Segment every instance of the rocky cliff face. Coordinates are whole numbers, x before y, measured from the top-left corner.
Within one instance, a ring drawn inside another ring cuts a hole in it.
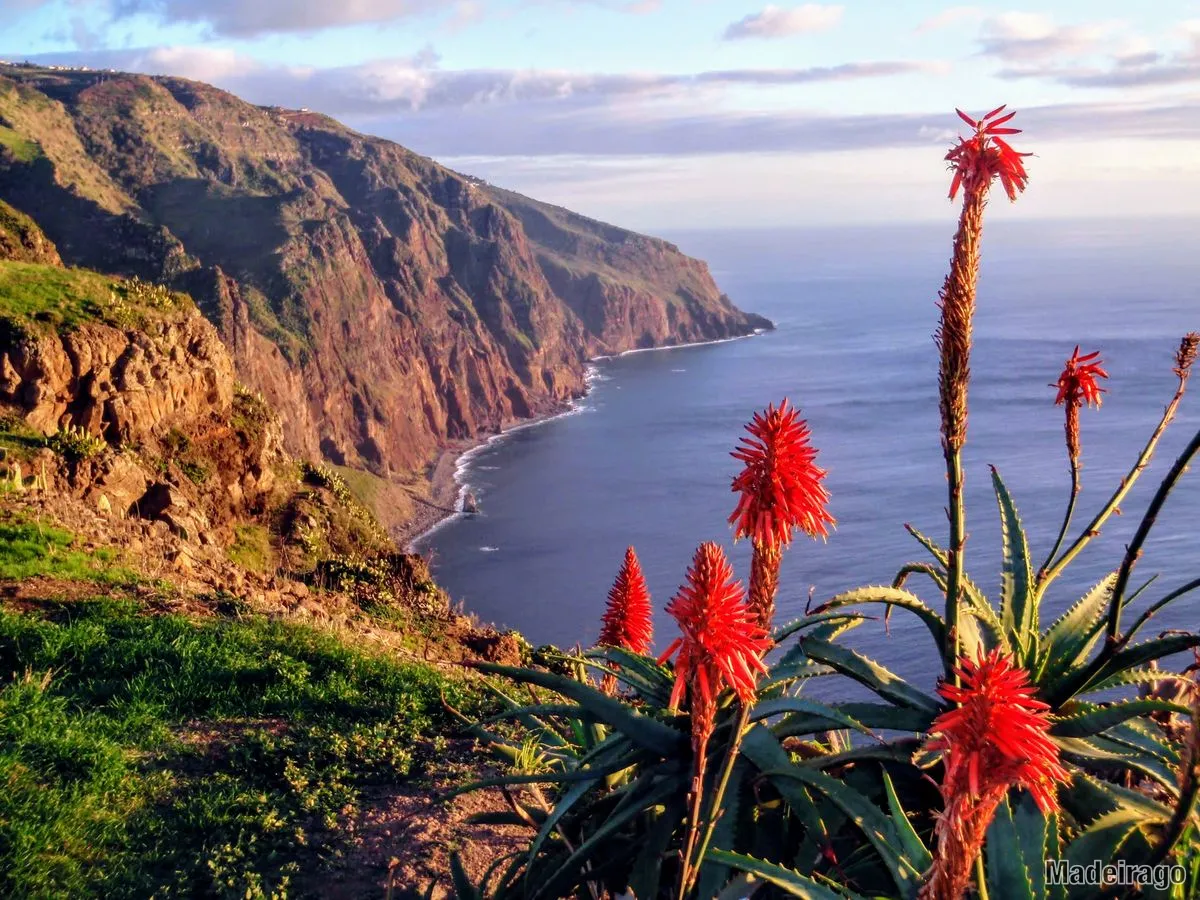
[[[66,488],[117,512],[161,519],[176,527],[197,532],[261,510],[275,482],[275,468],[284,461],[281,429],[260,400],[237,390],[233,361],[213,326],[185,298],[156,292],[171,305],[163,309],[143,310],[121,294],[122,284],[116,282],[108,300],[101,293],[88,298],[86,320],[47,325],[45,308],[19,316],[10,297],[0,297],[0,420],[18,419],[35,432],[49,436],[51,470],[65,463]],[[0,262],[0,295],[17,284],[61,286],[46,266],[25,267],[20,283],[11,276],[12,263]],[[69,290],[81,293],[102,277],[73,272]],[[48,293],[28,291],[30,297]]]
[[[32,334],[0,346],[0,402],[18,408],[29,425],[48,434],[63,426],[79,427],[112,443],[136,442],[191,423],[212,411],[228,410],[233,401],[234,375],[232,362],[212,326],[196,312],[178,319],[148,323],[143,330],[126,331],[103,324],[87,324],[75,330]]]
[[[671,246],[474,182],[392,143],[360,135],[323,116],[252,106],[211,87],[183,80],[7,67],[0,77],[0,196],[38,221],[68,263],[159,280],[190,292],[231,350],[239,376],[280,412],[291,451],[386,473],[423,468],[447,439],[468,438],[552,409],[582,391],[586,358],[600,353],[743,334],[770,323],[737,310],[715,287],[706,267]]]

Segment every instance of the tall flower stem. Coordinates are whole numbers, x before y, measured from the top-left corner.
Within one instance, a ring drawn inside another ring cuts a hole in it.
[[[1175,417],[1181,401],[1185,393],[1200,337],[1190,334],[1181,341],[1175,371],[1178,381],[1174,396],[1165,408],[1161,419],[1132,467],[1108,501],[1061,556],[1037,576],[1035,588],[1035,602],[1039,602],[1050,584],[1065,568],[1100,532],[1101,528],[1128,494],[1142,473],[1148,466],[1162,436]]]
[[[693,856],[700,829],[704,792],[703,788],[707,765],[707,737],[701,746],[697,748],[693,780],[690,795],[690,807],[687,836],[681,863],[679,895],[681,899],[686,897],[695,879],[695,873],[692,866]]]
[[[1119,637],[1121,616],[1125,591],[1135,565],[1141,555],[1142,546],[1156,522],[1159,513],[1178,481],[1186,471],[1192,460],[1200,450],[1200,431],[1198,431],[1177,459],[1160,485],[1146,511],[1133,538],[1127,547],[1113,590],[1109,612],[1106,632],[1108,641],[1113,642]]]
[[[750,717],[750,705],[743,703],[733,727],[732,741],[721,770],[711,799],[703,837],[699,845],[694,873],[698,875],[721,813],[723,803],[734,766],[739,755],[742,741]]]
[[[968,397],[973,320],[979,268],[979,248],[988,182],[966,189],[955,239],[951,268],[941,292],[941,321],[936,340],[940,350],[939,383],[943,451],[946,464],[950,534],[945,617],[946,621],[946,643],[943,649],[943,660],[947,678],[954,680],[959,651],[959,616],[964,568],[966,529],[962,451],[967,435]]]
[[[1076,504],[1081,488],[1079,473],[1078,459],[1070,458],[1071,490],[1063,521],[1054,544],[1046,559],[1039,568],[1037,578],[1039,582],[1044,578],[1047,570],[1061,547],[1070,526]]]

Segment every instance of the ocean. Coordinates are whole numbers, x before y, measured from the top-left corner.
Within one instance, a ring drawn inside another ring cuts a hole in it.
[[[627,355],[595,362],[591,392],[567,415],[509,433],[472,453],[460,467],[460,479],[478,498],[480,514],[450,520],[416,544],[433,558],[437,579],[465,609],[498,626],[520,629],[534,644],[589,645],[596,639],[608,589],[629,544],[638,551],[656,607],[656,644],[664,648],[675,632],[663,608],[678,587],[698,543],[714,539],[729,549],[740,578],[748,579],[749,546],[731,541],[733,450],[753,412],[788,397],[808,421],[838,524],[826,543],[799,537],[784,557],[777,622],[788,621],[806,607],[855,586],[890,583],[900,566],[925,554],[903,527],[908,522],[945,544],[948,530],[936,399],[935,300],[946,270],[953,224],[876,227],[666,234],[686,252],[708,261],[719,285],[743,308],[771,317],[777,330],[747,339]],[[1046,556],[1070,491],[1061,409],[1051,386],[1075,345],[1100,352],[1110,377],[1102,408],[1082,411],[1083,485],[1072,535],[1102,506],[1133,463],[1174,391],[1173,356],[1182,333],[1200,329],[1200,263],[1193,221],[1019,222],[1001,208],[985,234],[966,452],[968,572],[990,597],[998,597],[1001,531],[988,466],[998,467],[1029,530],[1035,566]],[[1162,475],[1200,425],[1200,383],[1195,383],[1148,470],[1101,535],[1052,588],[1042,620],[1063,610],[1116,565]],[[1200,574],[1200,471],[1193,471],[1173,493],[1135,571],[1134,585],[1157,572],[1162,576],[1144,595],[1147,603]],[[897,612],[889,625],[869,621],[854,631],[850,644],[929,689],[940,669],[930,636],[915,618]],[[1145,634],[1200,625],[1199,591],[1157,617]],[[940,610],[931,584],[914,579],[909,586]]]

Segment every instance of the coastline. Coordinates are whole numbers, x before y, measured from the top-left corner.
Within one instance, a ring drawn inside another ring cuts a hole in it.
[[[469,484],[465,479],[471,460],[486,448],[517,431],[538,426],[557,419],[586,411],[585,403],[601,376],[597,363],[633,354],[666,351],[738,341],[767,333],[768,329],[758,328],[747,334],[710,340],[627,350],[616,354],[598,355],[587,360],[584,392],[558,409],[545,414],[516,422],[497,433],[474,441],[462,441],[440,452],[430,478],[430,500],[421,504],[412,519],[396,532],[396,541],[406,553],[420,553],[418,544],[442,528],[463,516],[462,505]]]

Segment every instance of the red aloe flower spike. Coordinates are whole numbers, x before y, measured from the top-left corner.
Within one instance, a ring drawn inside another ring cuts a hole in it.
[[[827,510],[829,495],[821,482],[827,473],[815,464],[817,450],[808,444],[810,432],[798,412],[785,398],[779,407],[769,406],[765,412],[756,413],[746,428],[750,435],[741,439],[741,446],[730,455],[744,463],[744,469],[734,478],[731,489],[739,495],[737,506],[728,520],[735,524],[735,538],[750,537],[754,545],[750,588],[750,604],[763,628],[770,628],[777,591],[782,548],[790,543],[793,530],[799,528],[814,537],[827,537],[827,527],[837,523]]]
[[[778,408],[771,404],[765,412],[756,412],[745,430],[751,435],[740,439],[741,446],[730,454],[745,464],[743,471],[732,481],[732,491],[740,494],[736,508],[729,518],[730,523],[736,523],[735,539],[745,537],[770,545],[790,544],[792,531],[797,528],[814,537],[827,537],[827,527],[837,523],[828,511],[829,493],[821,483],[827,472],[816,465],[817,450],[809,445],[810,432],[805,422],[785,398]]]
[[[944,773],[941,788],[944,806],[936,827],[937,850],[930,876],[920,895],[923,900],[961,900],[971,879],[972,867],[983,847],[986,832],[997,807],[1013,786],[1028,789],[1043,812],[1057,811],[1056,785],[1070,780],[1070,774],[1060,765],[1058,748],[1049,737],[1048,705],[1036,699],[1027,673],[996,649],[974,661],[962,658],[958,672],[961,686],[944,683],[938,689],[944,698],[960,705],[939,715],[930,728],[933,737],[926,749],[943,751]]]
[[[1024,190],[1028,180],[1022,158],[1033,154],[1015,151],[1000,135],[1021,134],[1021,129],[1001,127],[1015,116],[1015,111],[996,118],[1007,106],[1000,106],[977,121],[956,108],[957,115],[975,131],[970,138],[959,138],[959,143],[948,152],[945,158],[951,165],[954,175],[949,195],[954,200],[960,187],[971,193],[985,190],[994,178],[999,178],[1010,200],[1015,200],[1017,194]]]
[[[1059,405],[1065,405],[1066,419],[1065,425],[1066,441],[1073,474],[1077,472],[1080,454],[1079,409],[1084,405],[1093,405],[1099,408],[1102,401],[1101,394],[1107,391],[1098,385],[1096,378],[1109,378],[1103,367],[1097,351],[1080,357],[1078,344],[1072,355],[1067,361],[1056,385],[1058,392],[1055,403]]]
[[[719,694],[726,685],[734,691],[743,705],[743,718],[754,698],[757,676],[767,671],[760,658],[772,644],[746,603],[744,593],[723,550],[711,541],[698,547],[685,581],[666,609],[676,620],[682,635],[665,652],[662,662],[677,652],[675,665],[676,679],[669,706],[677,710],[686,693],[689,698],[693,756],[693,778],[690,792],[688,832],[681,867],[678,897],[687,896],[696,870],[692,867],[693,854],[701,829],[701,814],[707,758],[707,745],[714,728]],[[702,856],[709,837],[715,809],[710,811],[710,826],[700,852]]]
[[[1055,401],[1056,405],[1093,405],[1099,408],[1102,400],[1100,394],[1108,391],[1098,386],[1096,378],[1109,378],[1108,374],[1102,367],[1102,362],[1099,358],[1099,350],[1083,356],[1079,355],[1080,346],[1076,345],[1073,354],[1066,362],[1065,367],[1057,383],[1058,393]]]
[[[638,654],[649,653],[653,638],[653,625],[651,599],[641,567],[633,547],[628,547],[625,553],[624,560],[612,587],[608,593],[607,606],[602,621],[602,629],[596,645],[624,648]],[[607,693],[612,693],[616,687],[616,677],[606,673],[601,688]]]
[[[730,687],[744,703],[753,700],[757,675],[766,671],[760,657],[772,644],[747,606],[741,583],[735,580],[733,570],[724,552],[717,544],[709,542],[698,547],[687,575],[687,580],[667,606],[667,611],[675,618],[682,634],[663,655],[664,660],[678,652],[675,665],[676,679],[670,703],[671,708],[678,708],[686,691],[691,696],[694,737],[711,733],[712,721],[702,722],[704,716],[715,714],[717,696],[723,687]]]

